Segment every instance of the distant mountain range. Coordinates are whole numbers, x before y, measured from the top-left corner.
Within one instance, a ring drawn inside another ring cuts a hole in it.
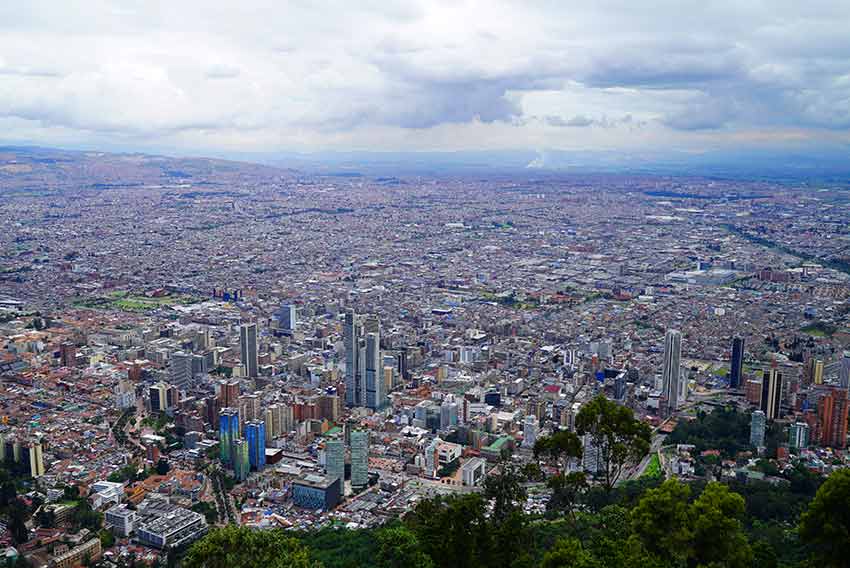
[[[66,188],[82,189],[91,188],[143,186],[148,185],[178,185],[186,182],[195,185],[225,185],[234,181],[257,178],[292,177],[293,171],[263,164],[247,163],[207,158],[179,158],[133,153],[110,153],[16,146],[0,146],[0,194],[18,191],[47,191]]]
[[[526,150],[439,152],[322,152],[311,154],[291,153],[250,157],[255,160],[275,165],[283,165],[305,171],[336,174],[393,175],[407,174],[442,175],[533,172],[537,175],[590,172],[671,175],[686,175],[775,180],[807,180],[835,183],[850,183],[850,147],[824,149],[782,150],[748,149],[703,152],[609,151]]]
[[[0,192],[66,187],[82,188],[91,187],[192,184],[197,185],[225,185],[238,180],[285,178],[301,173],[345,177],[370,176],[466,176],[479,177],[489,175],[535,177],[560,176],[568,173],[587,174],[591,173],[692,176],[798,182],[850,187],[850,148],[808,148],[794,151],[744,149],[698,153],[646,151],[615,151],[517,150],[438,152],[401,152],[229,153],[216,158],[176,157],[138,153],[113,153],[20,146],[0,146]]]

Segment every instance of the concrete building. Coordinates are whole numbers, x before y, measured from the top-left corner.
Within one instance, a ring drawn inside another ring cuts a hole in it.
[[[313,474],[307,474],[292,481],[292,498],[295,505],[303,508],[315,510],[331,510],[339,503],[341,496],[342,479],[336,478],[330,478]]]
[[[463,485],[472,487],[477,486],[483,481],[486,473],[487,461],[477,456],[466,461],[461,467],[461,477]]]
[[[143,545],[163,550],[183,548],[206,534],[208,530],[208,526],[204,516],[193,511],[171,504],[167,499],[153,498],[149,497],[138,506],[138,521],[136,525],[136,538]]]
[[[107,527],[111,529],[117,535],[125,538],[130,536],[134,531],[136,520],[136,511],[130,509],[124,504],[118,504],[107,510],[104,515],[104,521]]]

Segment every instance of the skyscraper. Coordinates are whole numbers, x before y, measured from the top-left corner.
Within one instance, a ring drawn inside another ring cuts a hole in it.
[[[350,435],[351,441],[351,483],[353,487],[365,487],[368,483],[368,464],[369,442],[369,432],[364,430],[353,430]]]
[[[345,383],[346,389],[345,398],[347,407],[361,406],[362,390],[360,378],[360,367],[359,363],[360,353],[360,343],[361,327],[357,317],[353,310],[347,310],[345,314],[344,335],[345,363]]]
[[[622,371],[618,373],[614,380],[614,396],[615,400],[621,401],[626,398],[627,388],[627,371]]]
[[[62,366],[68,367],[72,367],[76,366],[76,347],[74,343],[65,341],[60,344],[60,361]]]
[[[769,421],[778,418],[780,414],[780,410],[782,394],[782,375],[774,368],[763,370],[761,403],[760,407]]]
[[[840,363],[839,372],[839,383],[841,387],[846,390],[850,388],[850,351],[844,351],[843,356]]]
[[[44,475],[45,471],[43,460],[43,452],[42,445],[40,440],[35,439],[24,444],[22,448],[24,459],[24,463],[28,463],[29,466],[30,476],[34,478]]]
[[[281,306],[277,314],[280,328],[285,331],[290,332],[295,330],[297,323],[297,314],[296,305],[286,304]]]
[[[812,380],[815,385],[822,385],[823,383],[824,364],[822,360],[818,359],[819,360],[814,360],[813,367],[812,376],[813,374]]]
[[[681,371],[681,332],[672,329],[667,331],[665,338],[664,354],[662,374],[663,396],[666,402],[666,409],[668,414],[678,409],[687,396],[685,381]]]
[[[789,426],[789,447],[792,449],[803,449],[807,447],[809,442],[809,425],[804,422],[795,422]]]
[[[372,409],[377,409],[384,406],[386,389],[383,378],[380,346],[379,325],[376,319],[373,322],[375,331],[369,331],[366,335],[365,359],[364,363],[365,371],[365,406]]]
[[[160,412],[164,412],[168,409],[167,396],[168,387],[165,383],[159,382],[149,388],[150,409],[152,413]]]
[[[240,326],[240,338],[241,358],[247,377],[258,377],[258,356],[257,333],[257,323],[248,323]]]
[[[732,350],[730,374],[730,387],[736,389],[741,387],[742,382],[743,362],[745,345],[743,337],[734,337],[732,344]]]
[[[265,467],[265,441],[266,437],[265,430],[266,426],[264,420],[252,420],[245,423],[245,438],[248,444],[249,462],[252,468],[259,471]]]
[[[232,445],[235,440],[239,438],[239,416],[238,409],[234,408],[224,408],[220,410],[219,421],[219,434],[220,456],[223,463],[230,463],[232,456]]]
[[[243,439],[237,439],[233,441],[233,468],[236,479],[243,482],[248,476],[250,472],[249,443]]]
[[[831,388],[822,396],[818,402],[819,441],[821,445],[833,448],[842,448],[846,447],[848,420],[848,394],[847,390],[840,388]]]
[[[750,435],[750,445],[756,448],[763,447],[764,445],[764,437],[765,433],[766,417],[764,412],[760,410],[756,410],[751,414]]]
[[[192,354],[181,351],[177,351],[171,354],[170,363],[170,370],[169,377],[170,383],[180,388],[185,390],[187,386],[191,383],[193,377],[192,360]]]
[[[345,459],[345,445],[342,439],[334,438],[326,441],[325,446],[325,466],[327,477],[331,479],[337,478],[344,481]]]
[[[383,374],[383,362],[380,347],[380,322],[374,315],[360,319],[352,310],[346,310],[344,329],[346,405],[350,407],[363,406],[374,409],[379,409],[385,405],[387,391]]]
[[[523,437],[522,446],[526,448],[533,448],[536,442],[539,430],[539,424],[536,416],[532,415],[526,415],[523,425]]]

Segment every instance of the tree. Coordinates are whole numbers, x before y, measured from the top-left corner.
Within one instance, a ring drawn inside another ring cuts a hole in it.
[[[102,529],[98,534],[101,542],[101,547],[105,550],[112,547],[115,543],[115,538],[111,531],[106,529]]]
[[[27,542],[29,539],[29,532],[26,526],[26,519],[27,511],[25,506],[20,500],[16,499],[10,503],[8,510],[8,515],[9,521],[8,528],[15,543],[20,544]]]
[[[170,469],[170,466],[167,459],[160,458],[156,465],[156,470],[157,474],[163,476],[167,474]]]
[[[492,546],[491,526],[486,517],[486,503],[483,497],[477,493],[457,496],[442,497],[421,501],[405,519],[406,525],[415,533],[423,548],[438,568],[453,568],[457,566],[478,566],[487,565]]]
[[[565,475],[559,474],[552,477],[547,481],[547,486],[553,492],[547,504],[547,508],[551,511],[562,511],[568,513],[574,524],[575,522],[575,512],[581,497],[588,486],[585,472],[574,472]]]
[[[429,556],[424,552],[417,537],[410,529],[403,525],[398,525],[379,530],[376,535],[379,547],[378,560],[379,566],[387,568],[433,568],[433,562]]]
[[[581,441],[575,433],[567,430],[559,430],[549,436],[540,438],[535,443],[533,448],[534,456],[538,459],[543,458],[554,462],[566,474],[569,468],[571,460],[581,458],[582,454],[582,445]]]
[[[601,564],[589,553],[583,549],[580,540],[573,538],[561,539],[557,541],[552,549],[544,555],[541,564],[541,568],[602,568]]]
[[[278,530],[256,531],[245,527],[227,526],[212,529],[206,536],[191,546],[183,563],[184,568],[251,568],[255,566],[262,566],[266,568],[313,568],[319,565],[311,560],[309,552],[299,541]]]
[[[650,450],[651,430],[648,425],[635,419],[631,409],[617,404],[600,395],[582,407],[576,418],[576,428],[579,435],[588,435],[591,442],[598,452],[602,473],[602,481],[606,491],[610,492],[627,465],[636,463]]]
[[[685,548],[690,539],[688,501],[691,489],[677,480],[667,480],[658,488],[648,490],[631,513],[631,528],[646,550],[651,554],[659,558],[684,559],[686,555]]]
[[[850,470],[844,469],[833,472],[817,491],[806,512],[802,515],[799,526],[799,533],[802,540],[812,548],[815,561],[828,566],[846,566],[850,555],[850,504]]]
[[[492,517],[497,522],[502,522],[514,511],[521,507],[521,503],[525,501],[527,494],[522,484],[525,480],[518,468],[514,463],[508,460],[503,460],[499,466],[500,473],[493,475],[488,475],[484,482],[484,496],[493,501],[493,508]]]
[[[742,496],[730,491],[727,486],[717,482],[710,482],[690,507],[692,541],[690,564],[697,566],[725,566],[731,568],[744,568],[752,565],[753,554],[744,531],[741,521],[745,511],[745,502]]]

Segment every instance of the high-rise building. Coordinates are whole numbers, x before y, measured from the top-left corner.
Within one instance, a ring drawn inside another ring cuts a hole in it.
[[[834,448],[845,448],[847,439],[848,417],[848,390],[839,387],[830,389],[818,400],[819,443],[823,446]]]
[[[369,432],[364,430],[354,430],[350,432],[351,446],[351,483],[353,487],[365,487],[368,483],[368,464],[369,442]]]
[[[349,309],[345,313],[344,336],[345,362],[345,384],[346,390],[345,397],[347,407],[361,406],[361,401],[363,397],[363,385],[361,385],[360,368],[360,338],[362,330],[359,320],[354,311]]]
[[[296,329],[297,321],[297,313],[295,305],[287,304],[281,306],[276,315],[281,329],[288,332],[292,332]]]
[[[756,410],[751,414],[750,435],[750,445],[756,448],[764,447],[764,441],[766,422],[766,416],[764,412],[760,410]]]
[[[664,354],[662,374],[663,396],[668,414],[678,409],[687,396],[685,380],[681,368],[681,332],[672,329],[667,331],[665,338]]]
[[[326,440],[325,447],[325,469],[328,478],[344,480],[345,462],[345,445],[343,440],[336,438]]]
[[[812,380],[815,385],[823,385],[824,364],[823,360],[818,359],[813,361]]]
[[[204,326],[196,331],[195,337],[193,341],[193,346],[196,351],[203,351],[208,349],[212,347],[212,340],[209,327]]]
[[[850,350],[843,352],[843,356],[840,363],[839,372],[839,385],[846,390],[850,389]]]
[[[614,396],[615,400],[622,401],[625,399],[627,391],[627,371],[622,371],[618,373],[614,380]]]
[[[237,408],[222,408],[219,417],[219,434],[220,456],[223,463],[230,463],[232,458],[232,445],[235,440],[239,438],[239,413]]]
[[[745,344],[743,337],[734,337],[732,344],[732,351],[730,373],[730,387],[735,389],[740,388],[742,384],[743,364]]]
[[[458,407],[457,403],[450,401],[444,401],[442,405],[440,405],[440,428],[443,429],[458,425]]]
[[[260,471],[265,468],[265,442],[266,438],[265,429],[265,422],[261,420],[246,421],[245,428],[245,438],[248,444],[249,460],[250,466],[254,469]]]
[[[43,450],[41,441],[37,440],[32,440],[22,445],[22,451],[24,459],[24,463],[29,463],[29,468],[30,476],[34,478],[44,475],[45,471],[43,460]]]
[[[240,325],[240,339],[241,359],[244,366],[246,375],[253,378],[258,376],[258,370],[259,366],[258,357],[257,330],[257,323],[248,323]]]
[[[162,382],[159,382],[150,387],[149,391],[150,407],[151,412],[155,413],[160,412],[165,412],[169,407],[167,397],[168,399],[168,385]]]
[[[60,344],[60,362],[63,367],[76,367],[76,347],[74,343],[65,341]]]
[[[539,431],[539,426],[537,418],[533,415],[526,415],[523,425],[523,437],[522,446],[526,448],[531,448],[535,445]]]
[[[235,380],[223,381],[219,382],[220,390],[219,394],[220,398],[220,405],[222,408],[237,407],[240,393],[239,382]]]
[[[249,443],[245,440],[240,438],[233,441],[233,468],[236,480],[243,481],[248,477],[250,471]]]
[[[776,368],[772,368],[763,370],[762,383],[762,392],[761,396],[760,407],[769,421],[779,417],[780,413],[782,394],[782,376]]]
[[[170,358],[170,368],[169,379],[172,384],[180,388],[185,390],[187,386],[191,383],[193,376],[192,354],[181,351],[177,351],[172,354]]]
[[[369,331],[366,335],[365,364],[365,384],[366,394],[365,407],[373,409],[378,409],[384,406],[386,397],[385,384],[383,378],[379,331]],[[375,318],[374,322],[376,330],[378,329],[377,321]]]
[[[807,447],[809,442],[809,425],[804,422],[795,422],[789,426],[789,447],[792,449],[803,449]]]

